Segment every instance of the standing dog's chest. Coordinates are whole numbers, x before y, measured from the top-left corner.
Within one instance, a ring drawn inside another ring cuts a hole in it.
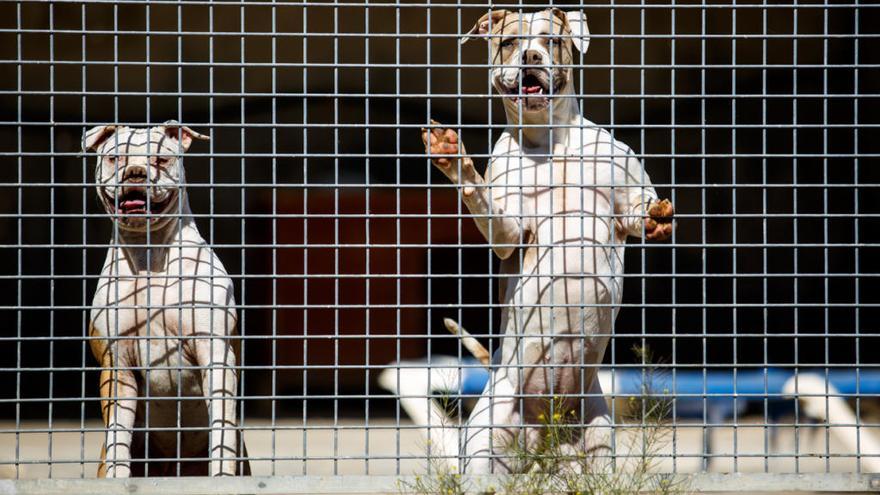
[[[606,164],[580,158],[562,156],[544,160],[524,154],[519,156],[496,157],[492,164],[493,196],[508,206],[507,211],[520,213],[524,225],[540,244],[581,243],[586,239],[605,244],[612,240],[614,218],[610,187],[603,178],[607,174],[602,169]]]

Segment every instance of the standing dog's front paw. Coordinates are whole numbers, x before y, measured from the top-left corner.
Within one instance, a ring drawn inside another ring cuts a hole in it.
[[[439,123],[431,119],[431,129],[422,128],[421,136],[427,152],[431,157],[433,163],[452,183],[463,186],[461,193],[465,199],[475,192],[475,185],[483,184],[483,178],[476,172],[473,162],[466,154],[464,143],[460,141],[459,135],[452,128],[445,128]]]
[[[674,215],[674,208],[671,202],[667,199],[652,202],[647,210],[648,216],[645,220],[645,235],[646,239],[651,240],[663,241],[671,237],[674,227],[673,219]]]
[[[442,128],[440,123],[431,119],[431,126],[437,126],[430,129],[422,128],[421,135],[427,153],[432,156],[432,163],[439,168],[447,175],[456,172],[449,167],[455,162],[456,158],[449,156],[463,154],[463,147],[460,143],[458,134],[452,128]]]

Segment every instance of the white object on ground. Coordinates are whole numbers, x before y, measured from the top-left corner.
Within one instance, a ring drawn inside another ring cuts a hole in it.
[[[801,410],[804,414],[820,421],[830,428],[830,433],[844,445],[847,453],[857,453],[861,455],[861,472],[880,473],[880,450],[880,442],[874,434],[864,427],[856,427],[860,422],[852,409],[839,394],[838,390],[821,376],[811,373],[803,373],[789,379],[783,386],[783,394],[796,398],[801,402]]]
[[[435,458],[439,457],[454,462],[460,453],[451,450],[459,444],[458,429],[449,428],[452,420],[431,396],[436,391],[455,391],[460,389],[462,375],[460,367],[461,363],[456,357],[433,357],[430,362],[420,361],[402,361],[394,367],[390,367],[379,374],[377,381],[380,386],[399,396],[400,405],[416,425],[426,425],[425,436],[428,440],[429,455]]]

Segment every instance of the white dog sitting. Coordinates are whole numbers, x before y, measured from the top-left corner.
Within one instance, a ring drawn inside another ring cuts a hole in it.
[[[505,456],[514,441],[539,442],[542,419],[553,397],[561,398],[554,406],[574,415],[572,423],[586,426],[572,450],[592,453],[605,444],[610,418],[596,375],[602,360],[621,298],[625,240],[628,235],[663,241],[673,233],[673,207],[668,200],[659,201],[648,177],[632,150],[580,114],[572,79],[573,48],[585,53],[589,42],[586,20],[582,12],[564,12],[555,8],[525,15],[499,9],[484,15],[467,35],[486,35],[491,47],[491,82],[503,96],[508,125],[495,146],[484,177],[477,172],[456,132],[432,121],[433,127],[421,135],[433,163],[455,184],[460,184],[462,199],[501,262],[500,294],[502,306],[500,348],[494,357],[490,380],[461,434],[441,427],[439,454],[454,460],[462,456],[466,473],[508,472],[516,469]],[[464,332],[453,322],[448,322],[450,330]],[[464,344],[473,351],[475,340],[469,339]]]
[[[106,125],[93,128],[83,136],[83,151],[97,153],[96,181],[98,197],[115,223],[114,235],[93,301],[90,322],[91,350],[102,367],[100,386],[102,413],[107,431],[98,476],[104,477],[249,474],[246,452],[238,437],[236,414],[238,342],[233,285],[219,259],[198,232],[186,195],[182,155],[195,139],[209,139],[172,121],[147,130]]]

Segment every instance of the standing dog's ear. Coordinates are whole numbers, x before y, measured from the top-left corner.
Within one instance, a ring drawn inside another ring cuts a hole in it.
[[[502,9],[492,11],[485,14],[478,20],[468,33],[467,32],[461,40],[461,44],[463,44],[471,39],[471,36],[476,34],[483,35],[489,34],[491,27],[503,21],[503,20],[510,12]]]
[[[590,40],[590,33],[587,23],[587,19],[584,13],[580,11],[569,11],[565,13],[565,17],[572,34],[572,42],[576,49],[585,54],[588,48]]]
[[[164,134],[169,138],[179,142],[180,149],[184,152],[188,150],[192,143],[193,139],[210,140],[209,136],[198,133],[174,120],[169,120],[164,123],[162,127]]]
[[[97,151],[98,147],[115,133],[118,127],[114,125],[105,125],[103,126],[96,126],[85,132],[82,139],[82,148],[83,152],[93,152]]]

